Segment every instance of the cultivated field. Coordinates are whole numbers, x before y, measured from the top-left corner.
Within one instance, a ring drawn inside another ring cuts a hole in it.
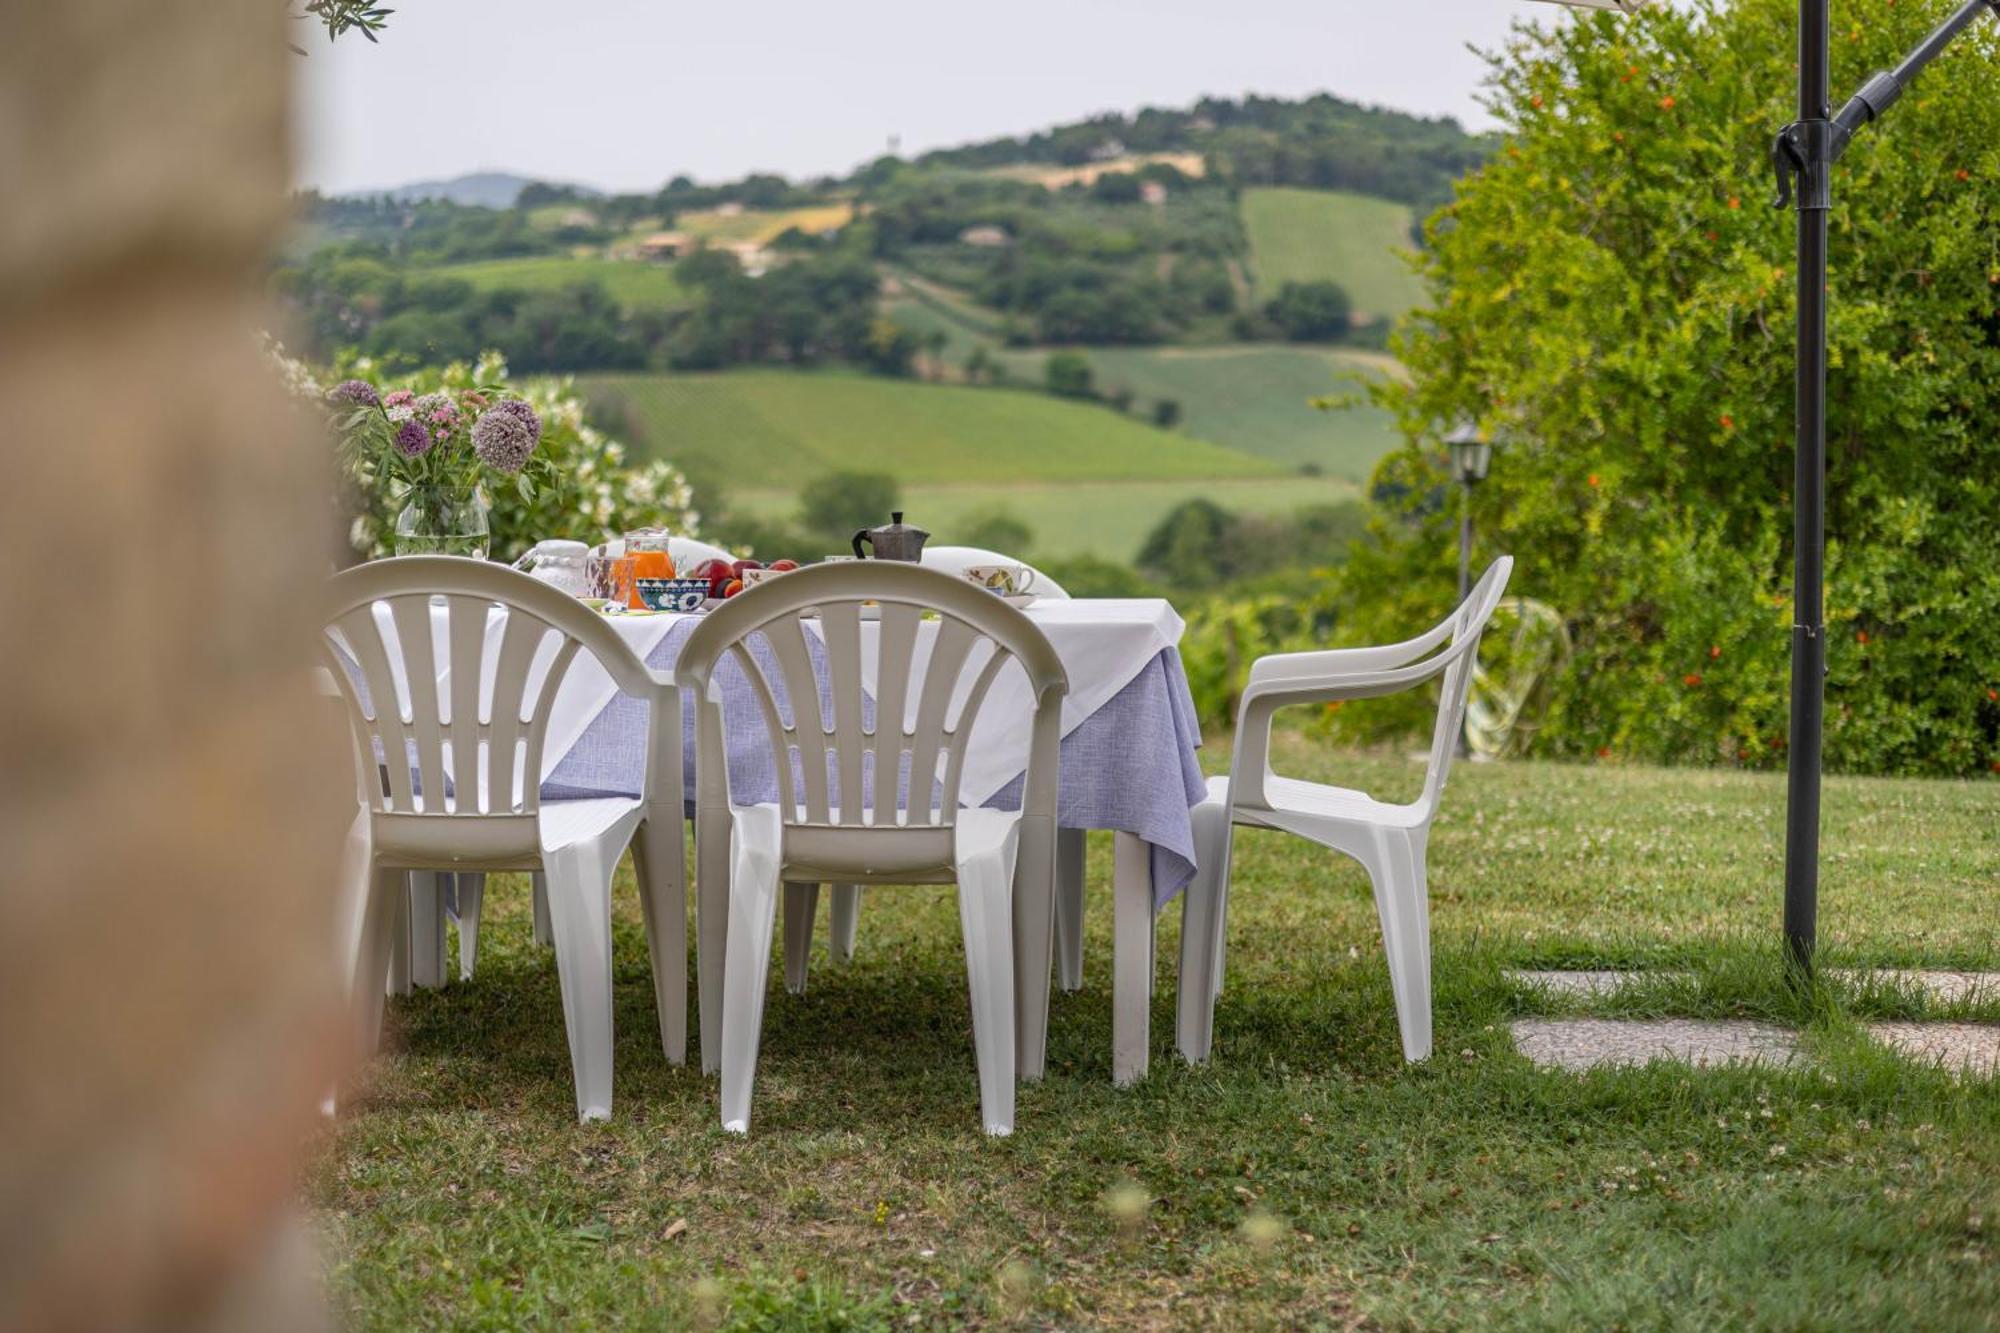
[[[1345,193],[1289,188],[1255,188],[1243,192],[1242,217],[1251,244],[1253,273],[1259,300],[1274,297],[1285,282],[1330,279],[1346,287],[1358,316],[1396,318],[1422,298],[1422,289],[1396,251],[1411,248],[1412,212],[1407,206],[1377,198]]]
[[[579,378],[587,396],[622,410],[637,449],[678,461],[701,461],[730,480],[732,490],[795,489],[813,475],[836,470],[888,471],[907,486],[1276,476],[1276,465],[1199,440],[1161,430],[1099,406],[1062,401],[1039,393],[930,384],[838,371],[748,370],[718,374],[594,375]]]
[[[1152,164],[1166,164],[1191,177],[1202,177],[1206,170],[1206,159],[1202,153],[1173,153],[1133,154],[1105,161],[1069,167],[1029,163],[1014,164],[989,169],[987,174],[1034,182],[1054,191],[1072,184],[1092,185],[1100,176],[1116,173],[1130,173]]]
[[[686,304],[687,294],[676,284],[670,266],[645,262],[559,256],[533,256],[446,265],[424,271],[430,275],[465,279],[481,290],[508,288],[536,291],[558,290],[575,284],[600,283],[619,304],[629,310]]]

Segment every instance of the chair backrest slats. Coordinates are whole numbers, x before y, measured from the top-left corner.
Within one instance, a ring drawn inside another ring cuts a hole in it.
[[[412,778],[407,758],[411,734],[403,719],[389,653],[372,605],[364,605],[341,617],[337,624],[342,642],[354,657],[366,685],[367,709],[354,711],[361,747],[372,761],[382,765],[386,773],[386,798],[391,809],[410,813],[416,809]]]
[[[944,781],[942,801],[945,808],[954,808],[958,805],[965,755],[969,744],[971,723],[977,716],[991,686],[1009,660],[1005,652],[993,651],[976,677],[955,722]]]
[[[786,823],[831,827],[945,827],[954,823],[967,736],[997,677],[1012,663],[1026,673],[1038,718],[1057,718],[1067,684],[1060,661],[1040,631],[1021,612],[965,580],[907,564],[865,562],[821,566],[769,581],[710,614],[683,645],[676,673],[712,714],[721,704],[717,665],[726,658],[742,668],[765,720],[777,766],[778,799]],[[1055,772],[1054,727],[1037,726],[1030,767]],[[1054,816],[1054,782],[1031,782],[1042,817]],[[794,746],[801,754],[806,800],[798,801],[789,757]],[[828,794],[829,763],[838,771],[837,819]],[[776,690],[782,687],[792,707],[789,727],[778,708]],[[761,637],[769,645],[768,664],[747,646]],[[872,727],[863,718],[870,686],[874,697]],[[907,797],[899,799],[907,755]],[[864,617],[864,605],[876,610],[877,620]]]
[[[403,662],[403,677],[409,703],[410,725],[418,777],[419,793],[424,809],[434,811],[446,808],[440,704],[437,686],[438,667],[428,602],[404,597],[388,604]]]
[[[853,602],[834,603],[821,609],[821,630],[824,637],[830,701],[834,712],[833,728],[839,802],[843,823],[856,824],[864,822],[866,810],[864,769],[870,743],[864,727],[865,704],[862,665],[863,647],[859,605]]]
[[[808,822],[822,824],[830,822],[828,767],[828,733],[822,708],[822,696],[803,626],[797,618],[789,617],[767,624],[762,632],[779,666],[791,716],[791,740],[800,755]]]
[[[921,607],[893,602],[881,606],[877,658],[878,663],[873,732],[870,740],[874,806],[887,815],[885,823],[896,823],[897,797],[903,770],[911,665],[921,621]]]
[[[743,642],[730,645],[730,653],[749,682],[772,739],[776,786],[780,806],[788,819],[797,817],[798,801],[792,760],[794,751],[789,730],[785,724],[769,681]]]
[[[906,807],[914,824],[916,812],[930,810],[941,776],[937,767],[947,739],[945,728],[948,710],[959,683],[962,669],[979,637],[970,625],[954,620],[941,621],[924,670],[916,726],[909,740],[910,764]]]
[[[490,604],[484,600],[453,596],[447,599],[450,661],[454,664],[449,683],[453,805],[456,813],[483,813],[480,700],[482,677],[481,662]]]
[[[1436,811],[1456,753],[1468,697],[1476,668],[1477,644],[1509,582],[1513,563],[1512,557],[1502,556],[1491,565],[1452,614],[1450,643],[1453,648],[1470,638],[1474,643],[1444,670],[1441,678],[1439,705],[1428,761],[1425,784],[1419,803],[1424,810]]]
[[[506,567],[446,557],[413,557],[364,565],[335,577],[324,622],[324,652],[336,682],[347,700],[356,742],[360,794],[378,814],[437,816],[514,816],[536,814],[550,708],[580,650],[588,650],[624,692],[657,701],[674,697],[670,687],[653,677],[614,630],[572,598]]]

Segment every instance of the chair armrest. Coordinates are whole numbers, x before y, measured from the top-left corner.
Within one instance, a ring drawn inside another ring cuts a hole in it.
[[[1346,676],[1382,671],[1405,666],[1422,657],[1448,638],[1453,624],[1448,620],[1421,636],[1398,644],[1267,655],[1253,663],[1248,682],[1251,688],[1269,685],[1308,684]]]
[[[1412,664],[1385,669],[1339,670],[1328,659],[1341,659],[1342,653],[1373,653],[1387,650],[1332,650],[1327,652],[1283,655],[1291,660],[1287,670],[1259,675],[1255,668],[1242,700],[1246,709],[1255,702],[1268,707],[1378,697],[1399,693],[1436,677],[1477,646],[1479,637],[1468,635],[1448,650]],[[1355,662],[1351,655],[1336,665]]]

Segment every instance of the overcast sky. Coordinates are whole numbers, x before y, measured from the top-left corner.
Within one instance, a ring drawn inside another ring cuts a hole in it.
[[[329,46],[322,33],[307,36],[299,120],[300,183],[341,192],[491,168],[615,189],[652,189],[679,172],[718,181],[761,169],[796,176],[842,172],[880,153],[898,135],[905,153],[1043,127],[1101,111],[1186,104],[1200,96],[1332,94],[1486,125],[1475,98],[1483,66],[1467,45],[1494,46],[1515,16],[1560,20],[1561,10],[1522,0],[874,0],[683,4],[682,0],[385,0],[396,12],[377,46],[351,35]]]

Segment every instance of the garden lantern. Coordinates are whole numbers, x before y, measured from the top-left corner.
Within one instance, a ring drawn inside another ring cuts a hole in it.
[[[1816,931],[1825,663],[1824,592],[1828,233],[1832,169],[1858,130],[1887,112],[1911,81],[1985,11],[2000,15],[2000,0],[1965,0],[1892,71],[1875,73],[1837,113],[1832,108],[1830,78],[1830,0],[1800,0],[1797,119],[1778,133],[1772,153],[1778,188],[1777,207],[1795,206],[1798,219],[1797,252],[1796,420],[1794,498],[1794,579],[1784,929],[1789,956],[1801,974],[1810,974]],[[1636,12],[1650,0],[1546,0],[1574,7]]]

